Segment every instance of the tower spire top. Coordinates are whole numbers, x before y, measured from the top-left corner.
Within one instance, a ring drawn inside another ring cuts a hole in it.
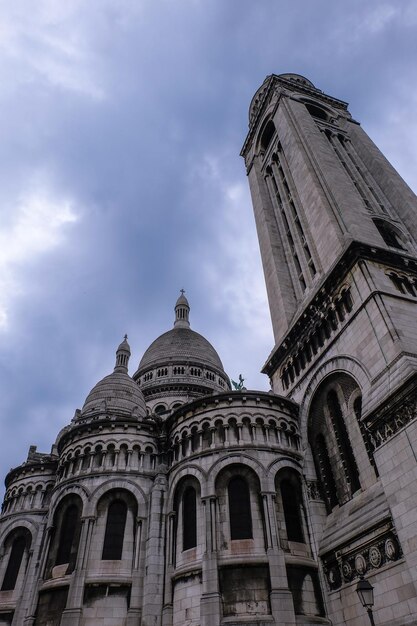
[[[118,347],[116,353],[116,361],[114,369],[115,372],[121,372],[128,373],[128,364],[131,353],[129,344],[127,340],[127,334],[125,334],[123,340]]]
[[[184,294],[185,294],[185,290],[181,288],[180,293],[181,294],[177,300],[175,307],[175,316],[174,327],[186,328],[190,328],[189,317],[190,307],[187,299]]]

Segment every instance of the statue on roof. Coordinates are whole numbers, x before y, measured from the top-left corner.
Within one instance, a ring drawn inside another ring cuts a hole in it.
[[[243,389],[245,389],[244,388],[243,384],[245,379],[243,378],[241,374],[239,374],[239,382],[236,382],[231,379],[231,382],[235,390],[239,391]]]

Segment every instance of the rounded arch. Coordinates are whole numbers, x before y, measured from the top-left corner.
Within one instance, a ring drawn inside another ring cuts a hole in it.
[[[191,464],[176,470],[171,474],[168,492],[167,505],[169,511],[173,510],[174,498],[175,492],[180,482],[185,478],[193,476],[200,486],[201,495],[203,492],[203,487],[205,484],[207,479],[207,475],[202,468],[195,464]]]
[[[29,558],[30,550],[33,540],[33,534],[25,527],[19,524],[9,532],[4,541],[1,547],[1,552],[3,557],[0,569],[0,591],[10,592],[14,592],[16,587],[21,588],[22,580],[25,568],[25,561]]]
[[[313,397],[315,396],[317,390],[326,378],[335,374],[346,374],[351,376],[356,382],[361,391],[364,405],[364,411],[366,411],[366,404],[370,401],[371,381],[371,377],[369,371],[356,359],[346,355],[333,357],[324,362],[318,369],[309,382],[300,405],[300,427],[302,440],[307,442],[307,423]]]
[[[79,542],[81,533],[81,518],[85,505],[82,497],[78,494],[71,490],[59,500],[53,510],[51,510],[52,522],[51,542],[50,543],[46,567],[45,576],[48,579],[54,577],[58,566],[60,576],[72,573],[75,567],[78,553]]]
[[[292,543],[307,544],[307,529],[302,486],[302,476],[298,469],[286,466],[279,469],[275,475],[276,507],[276,513],[280,528],[280,537],[284,548],[289,549]]]
[[[399,228],[397,224],[393,225],[391,221],[379,216],[372,219],[379,233],[385,244],[389,247],[406,251],[408,250],[409,237]]]
[[[217,532],[220,551],[231,551],[231,554],[245,553],[247,549],[265,550],[265,527],[264,512],[262,507],[260,495],[262,491],[260,478],[257,471],[240,459],[224,466],[217,474],[215,484],[215,491],[219,511]]]
[[[65,485],[66,486],[52,494],[49,506],[48,525],[50,527],[53,523],[53,519],[56,510],[60,507],[63,500],[72,495],[78,496],[82,502],[82,515],[85,515],[85,512],[88,500],[90,496],[90,491],[85,486],[78,484]]]
[[[207,472],[208,479],[205,486],[206,488],[201,497],[205,497],[215,495],[215,485],[219,475],[227,466],[238,465],[245,466],[253,470],[259,480],[261,490],[268,490],[268,479],[265,467],[258,461],[249,455],[242,453],[236,453],[215,461]]]
[[[123,557],[127,557],[126,551],[128,547],[125,542],[125,538],[126,532],[131,538],[134,534],[135,524],[138,512],[138,504],[137,499],[131,490],[124,488],[111,488],[102,494],[97,503],[96,511],[97,523],[95,530],[97,534],[102,538],[99,546],[96,542],[96,548],[101,547],[101,561],[121,561]]]
[[[297,463],[293,458],[289,457],[283,457],[281,454],[279,458],[273,461],[268,465],[268,472],[271,476],[272,480],[274,480],[277,473],[282,469],[289,468],[293,469],[302,475],[302,470],[301,463]]]
[[[272,140],[276,133],[276,127],[271,117],[263,126],[260,131],[258,137],[258,145],[263,151],[267,150]]]
[[[334,112],[321,102],[319,102],[313,99],[303,97],[299,97],[298,100],[303,103],[308,111],[312,117],[325,121],[329,121],[334,116]]]
[[[201,527],[202,518],[201,505],[201,484],[195,476],[190,474],[184,476],[177,481],[173,497],[173,510],[175,513],[175,526],[176,536],[174,539],[174,554],[178,554],[197,547],[199,532],[199,526]],[[197,523],[200,516],[200,524]]]
[[[267,107],[264,112],[262,116],[262,121],[259,125],[259,130],[257,134],[256,140],[254,143],[256,152],[265,151],[268,147],[273,138],[276,133],[276,129],[275,124],[273,118],[274,113],[276,109],[276,103],[271,102]]]
[[[130,492],[136,500],[139,512],[141,513],[147,510],[148,497],[142,488],[133,481],[131,480],[109,479],[103,483],[92,492],[86,507],[84,514],[85,517],[93,516],[96,515],[97,510],[97,506],[101,498],[108,492],[112,490],[124,490]]]
[[[321,484],[327,507],[329,513],[337,504],[342,505],[361,489],[361,481],[358,463],[359,455],[359,445],[362,440],[359,423],[353,410],[352,397],[361,398],[361,390],[356,379],[345,372],[336,372],[325,377],[315,391],[310,404],[307,431],[307,436],[318,478]]]
[[[29,520],[25,519],[16,520],[16,518],[7,522],[2,529],[0,535],[0,557],[3,552],[3,547],[8,538],[13,534],[14,530],[20,527],[26,529],[30,533],[32,537],[33,542],[39,529],[39,525]]]

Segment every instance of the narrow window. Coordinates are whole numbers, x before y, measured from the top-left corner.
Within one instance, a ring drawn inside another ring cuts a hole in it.
[[[250,502],[250,497],[248,485],[246,480],[239,476],[235,476],[229,481],[228,488],[229,506],[230,526],[231,540],[252,539],[252,526]]]
[[[272,120],[269,120],[264,129],[261,138],[261,146],[263,150],[266,150],[270,143],[275,133],[275,126]]]
[[[55,565],[59,565],[69,563],[74,543],[75,534],[78,526],[79,518],[79,513],[76,505],[71,505],[65,511],[62,522],[58,550]]]
[[[316,466],[317,474],[319,475],[323,488],[328,512],[330,512],[339,502],[337,494],[336,484],[329,456],[325,440],[323,434],[318,434],[315,441],[314,452],[314,459]]]
[[[197,533],[196,500],[196,490],[192,487],[188,487],[185,491],[183,497],[183,550],[187,550],[196,547],[197,543]]]
[[[18,536],[13,542],[11,551],[1,590],[2,591],[9,591],[14,589],[16,584],[17,579],[23,558],[26,546],[26,539],[22,536]]]
[[[122,500],[115,500],[110,505],[108,510],[105,534],[102,556],[102,560],[121,560],[122,556],[124,536],[127,514],[127,505]]]
[[[343,413],[335,390],[330,390],[327,396],[327,402],[331,420],[333,425],[337,442],[342,459],[342,463],[344,468],[346,479],[350,487],[351,495],[360,489],[359,475],[348,434],[344,420]]]
[[[300,506],[300,499],[298,489],[287,479],[283,479],[280,486],[287,535],[288,541],[303,543],[305,542],[302,526],[302,522]]]

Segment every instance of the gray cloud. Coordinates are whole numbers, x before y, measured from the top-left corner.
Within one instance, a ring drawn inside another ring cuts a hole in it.
[[[48,451],[59,429],[70,420],[93,384],[113,368],[114,351],[123,333],[128,332],[133,352],[131,372],[152,340],[171,326],[178,288],[185,287],[192,306],[192,326],[213,342],[232,378],[242,371],[249,387],[269,388],[259,371],[273,344],[244,164],[238,155],[247,129],[247,110],[252,95],[267,74],[291,71],[307,75],[319,88],[351,103],[351,110],[410,183],[416,185],[415,57],[417,16],[414,2],[352,1],[347,9],[343,3],[233,0],[229,2],[96,0],[91,2],[40,0],[35,13],[26,0],[2,7],[0,41],[1,165],[0,304],[8,318],[0,327],[0,384],[1,474],[25,459],[28,446],[33,443]]]

